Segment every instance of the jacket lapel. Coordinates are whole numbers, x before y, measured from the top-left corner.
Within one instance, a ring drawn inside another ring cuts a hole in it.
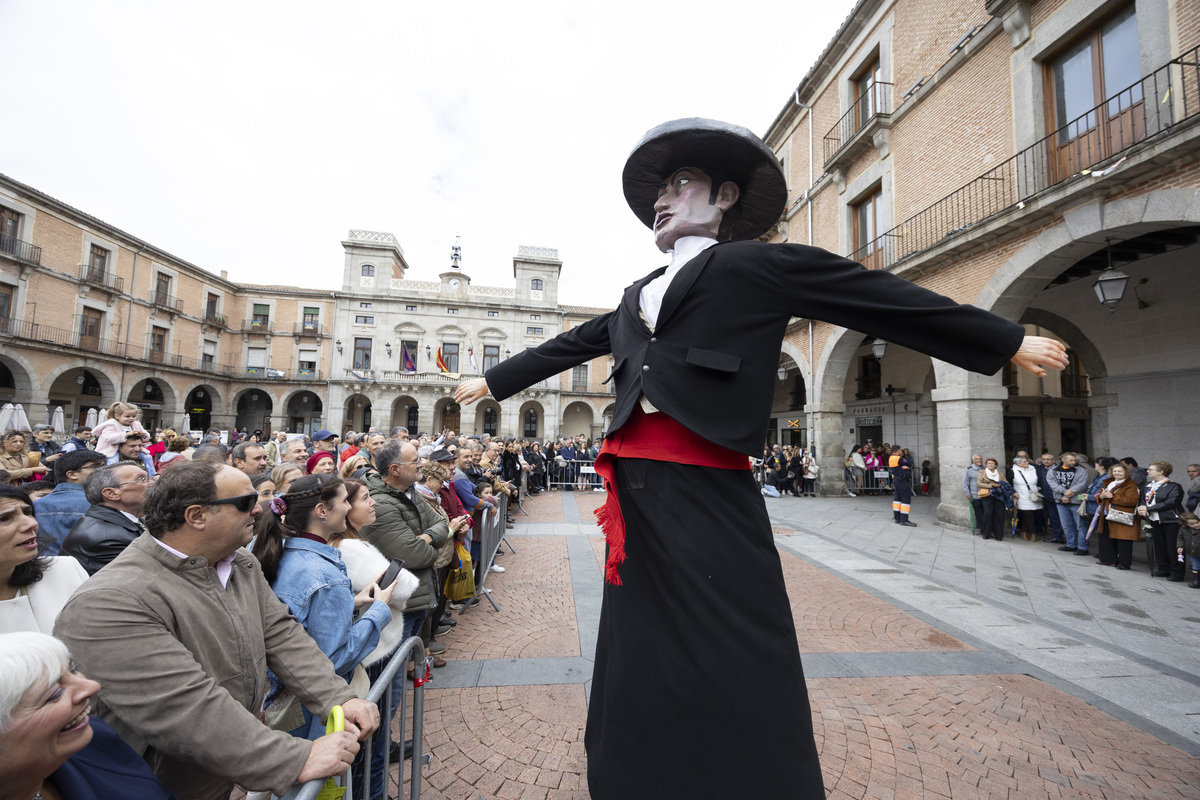
[[[670,318],[678,306],[710,259],[713,251],[718,245],[713,245],[697,255],[683,267],[671,282],[662,302],[657,321],[656,328],[662,328]]]
[[[662,266],[627,288],[622,299],[622,307],[632,320],[640,321],[639,307],[640,303],[640,293],[643,287],[651,281],[665,273],[667,266]]]

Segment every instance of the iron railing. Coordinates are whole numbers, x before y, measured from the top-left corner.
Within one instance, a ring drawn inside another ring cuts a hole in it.
[[[1088,376],[1076,374],[1069,374],[1065,372],[1060,374],[1061,382],[1061,393],[1064,398],[1081,398],[1089,396]]]
[[[839,151],[853,140],[855,136],[874,120],[891,115],[892,83],[876,82],[855,99],[851,107],[824,137],[823,143],[825,164],[830,162]]]
[[[204,317],[204,323],[224,328],[226,325],[226,321],[224,316],[218,313],[210,311],[206,311]]]
[[[888,269],[903,260],[931,248],[995,216],[1025,204],[1038,195],[1078,175],[1090,174],[1093,168],[1143,142],[1170,131],[1176,125],[1200,113],[1200,46],[1176,58],[1067,124],[851,253],[849,258],[873,269]]]
[[[246,331],[252,333],[270,333],[270,321],[269,317],[255,317],[250,319],[246,320],[245,327]]]
[[[153,305],[175,312],[182,312],[182,300],[175,297],[164,292],[156,291],[151,294],[151,301]]]
[[[80,280],[87,283],[93,284],[117,293],[123,292],[123,278],[105,270],[101,267],[85,263],[80,265]]]
[[[67,348],[97,353],[116,358],[127,358],[165,366],[233,377],[239,368],[236,364],[217,364],[183,356],[164,352],[97,336],[90,336],[77,330],[64,329],[17,319],[0,318],[0,334],[62,348]]]
[[[324,334],[324,327],[321,323],[315,322],[296,322],[294,325],[294,335],[301,336],[310,336],[319,337]]]
[[[18,260],[41,265],[41,248],[6,234],[0,234],[0,254],[7,255]]]
[[[295,377],[298,380],[302,380],[321,381],[321,371],[316,369],[297,369]]]

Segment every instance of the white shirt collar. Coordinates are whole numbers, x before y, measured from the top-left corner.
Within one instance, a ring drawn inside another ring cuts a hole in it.
[[[647,283],[639,293],[639,306],[651,328],[656,327],[663,299],[672,281],[679,271],[704,250],[718,243],[716,239],[704,236],[685,236],[677,240],[674,249],[670,251],[670,262],[664,274]]]

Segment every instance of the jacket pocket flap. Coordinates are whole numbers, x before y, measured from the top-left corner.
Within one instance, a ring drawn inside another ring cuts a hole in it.
[[[601,385],[607,384],[614,379],[616,374],[624,364],[627,358],[622,358],[614,364],[614,366],[608,377],[603,381]]]
[[[714,351],[697,348],[689,348],[686,359],[688,363],[723,372],[736,372],[740,367],[740,357]]]

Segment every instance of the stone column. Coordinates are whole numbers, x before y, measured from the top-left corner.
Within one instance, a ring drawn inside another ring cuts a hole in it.
[[[937,519],[964,527],[970,527],[970,511],[968,501],[960,489],[964,471],[971,462],[971,456],[976,453],[995,458],[1004,466],[1003,404],[1009,393],[994,377],[975,376],[956,370],[967,378],[964,382],[933,390],[931,394],[937,408],[938,434],[938,451],[935,465],[938,475],[938,485],[943,487],[937,512]],[[977,383],[978,379],[992,382],[987,384]]]
[[[1088,405],[1091,411],[1092,440],[1091,449],[1088,454],[1093,458],[1105,455],[1115,455],[1111,453],[1111,439],[1109,425],[1109,409],[1118,405],[1118,395],[1114,393],[1107,393],[1106,379],[1092,379],[1091,384],[1091,393],[1088,399]]]
[[[818,494],[825,496],[835,496],[845,494],[845,482],[843,476],[843,418],[844,406],[840,405],[836,407],[815,407],[811,409],[814,429],[814,446],[817,452],[818,478],[816,486]]]

